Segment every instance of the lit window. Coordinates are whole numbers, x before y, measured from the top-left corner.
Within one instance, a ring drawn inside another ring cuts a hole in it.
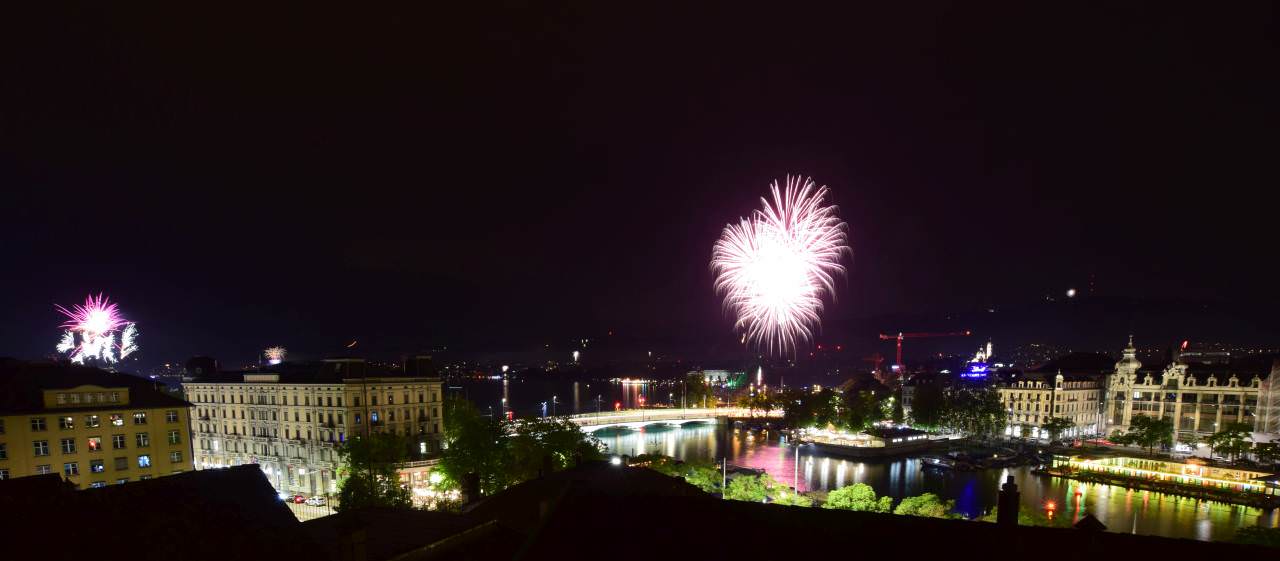
[[[98,415],[87,415],[85,419],[86,419],[86,427],[91,428],[96,428],[100,426],[100,420]],[[93,395],[91,394],[85,394],[88,395]]]
[[[10,478],[10,474],[9,469],[0,469],[0,480],[6,480]]]
[[[122,414],[111,414],[109,417],[111,425],[118,427],[124,425],[124,420]]]
[[[128,478],[121,478],[116,480],[116,484],[123,484],[128,482]]]
[[[92,473],[101,473],[105,471],[105,466],[103,460],[90,460],[90,469]]]
[[[60,417],[59,420],[60,429],[65,430],[71,430],[75,429],[73,417],[66,416],[64,417]]]
[[[149,468],[151,464],[150,455],[143,455],[139,455],[137,459],[138,467],[143,468]]]
[[[134,424],[147,424],[147,416],[146,412],[135,412],[133,415],[133,420]]]
[[[92,482],[89,486],[91,488],[97,488],[106,487],[107,483],[104,481],[94,481],[96,482]]]

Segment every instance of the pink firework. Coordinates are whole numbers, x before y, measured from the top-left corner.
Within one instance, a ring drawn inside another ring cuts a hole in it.
[[[735,330],[743,333],[744,339],[773,352],[794,352],[800,342],[811,341],[820,321],[825,295],[834,298],[835,277],[844,273],[843,258],[851,251],[847,243],[847,225],[839,219],[836,206],[822,204],[828,192],[826,187],[817,187],[812,179],[787,176],[785,190],[775,181],[771,186],[772,201],[762,197],[762,208],[735,224],[728,224],[713,248],[711,266],[716,276],[714,289],[724,297],[724,308],[735,315]]]
[[[59,305],[54,306],[69,319],[61,326],[71,331],[80,333],[86,337],[92,337],[117,330],[128,322],[120,315],[117,304],[110,303],[109,298],[100,293],[96,297],[92,295],[86,297],[85,305],[75,305],[69,310]]]
[[[69,310],[59,305],[54,306],[69,319],[61,325],[65,330],[56,348],[60,352],[66,353],[72,362],[83,363],[88,359],[96,359],[110,364],[123,359],[138,349],[136,342],[138,332],[135,324],[123,318],[116,304],[100,293],[96,297],[90,294],[83,305],[75,305]]]

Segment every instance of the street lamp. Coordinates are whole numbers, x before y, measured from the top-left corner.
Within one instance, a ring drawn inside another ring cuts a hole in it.
[[[552,404],[552,416],[556,416],[556,411],[557,397],[553,395]]]

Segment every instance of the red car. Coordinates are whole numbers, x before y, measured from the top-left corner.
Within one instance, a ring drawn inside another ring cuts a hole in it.
[[[306,502],[306,498],[302,495],[299,494],[292,497],[292,502],[295,504],[303,504]]]

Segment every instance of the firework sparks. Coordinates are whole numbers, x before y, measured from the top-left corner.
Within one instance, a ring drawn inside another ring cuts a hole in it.
[[[814,330],[819,326],[824,296],[833,297],[835,277],[846,272],[841,262],[849,250],[846,234],[847,225],[838,218],[836,206],[822,204],[828,192],[826,187],[817,187],[812,179],[787,176],[785,189],[775,181],[771,186],[772,201],[762,197],[762,208],[735,224],[728,224],[713,248],[711,266],[716,276],[714,289],[724,297],[724,308],[735,315],[735,330],[743,332],[743,340],[775,352],[794,351],[801,342],[812,340]]]
[[[75,305],[70,309],[55,304],[56,309],[68,318],[61,326],[64,331],[55,350],[66,355],[72,362],[83,363],[88,359],[96,359],[109,364],[125,358],[139,349],[136,342],[138,332],[135,324],[125,319],[121,314],[117,305],[101,294],[87,296],[84,305]],[[117,331],[120,335],[120,345],[115,344]]]
[[[283,362],[287,354],[287,349],[281,346],[274,346],[268,348],[263,351],[269,365],[276,365]]]

